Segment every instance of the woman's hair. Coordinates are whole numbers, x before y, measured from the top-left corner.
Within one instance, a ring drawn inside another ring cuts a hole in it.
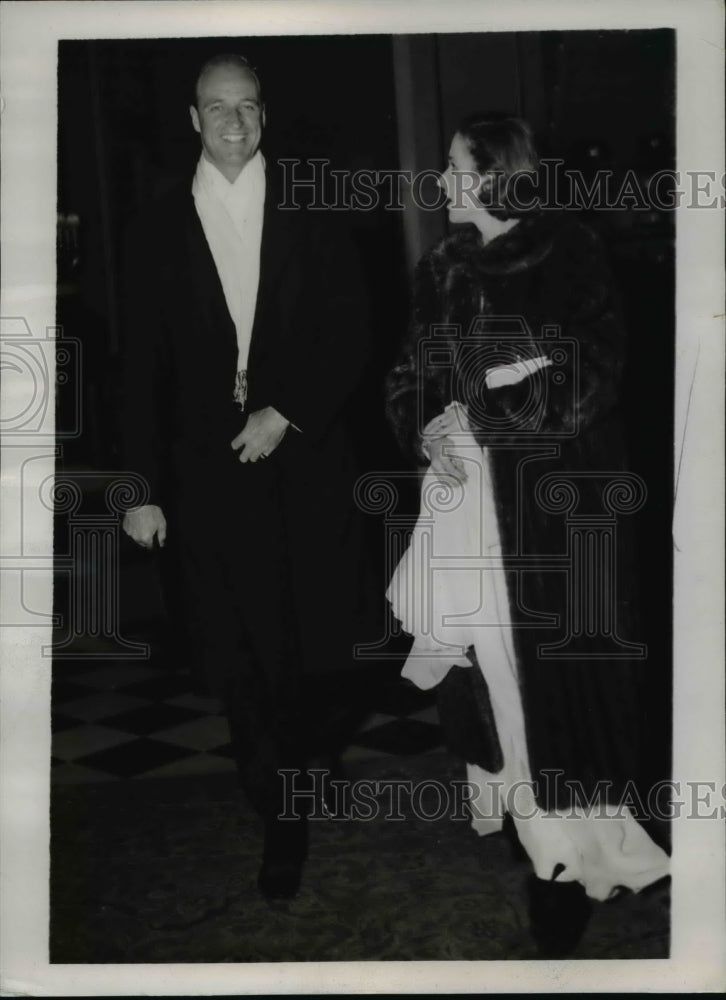
[[[457,132],[466,141],[479,173],[486,177],[478,196],[481,203],[493,216],[502,219],[516,218],[536,211],[537,195],[537,173],[539,161],[530,126],[521,119],[504,113],[475,113],[469,115],[460,122]]]

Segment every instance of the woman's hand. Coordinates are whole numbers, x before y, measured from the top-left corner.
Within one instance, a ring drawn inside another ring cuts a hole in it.
[[[466,481],[467,477],[464,461],[453,453],[454,439],[451,435],[461,434],[468,426],[467,409],[455,400],[447,406],[445,410],[430,421],[423,430],[421,437],[421,450],[429,457],[432,471],[443,477],[452,477],[459,483]]]
[[[452,477],[459,483],[464,483],[467,477],[465,465],[461,458],[453,454],[454,443],[451,437],[444,436],[433,438],[427,437],[424,441],[424,447],[430,458],[430,465],[433,472],[441,478]]]

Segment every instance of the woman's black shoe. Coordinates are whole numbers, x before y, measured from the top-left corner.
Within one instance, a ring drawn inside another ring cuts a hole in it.
[[[537,945],[540,957],[549,959],[564,958],[571,954],[580,942],[592,913],[592,904],[585,893],[584,887],[577,882],[560,882],[543,880],[531,875],[528,881],[530,930]]]

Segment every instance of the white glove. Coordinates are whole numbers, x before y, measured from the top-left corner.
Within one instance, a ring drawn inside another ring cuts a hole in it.
[[[485,377],[485,382],[488,389],[496,389],[506,386],[514,385],[541,369],[552,365],[552,361],[544,354],[533,358],[523,359],[511,365],[502,365],[489,370]]]

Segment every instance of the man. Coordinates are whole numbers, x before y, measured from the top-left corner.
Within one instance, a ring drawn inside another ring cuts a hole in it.
[[[199,75],[190,117],[203,146],[194,179],[155,204],[131,230],[126,255],[122,435],[127,467],[144,477],[150,491],[145,504],[126,513],[123,527],[132,540],[147,548],[173,538],[178,549],[185,611],[195,665],[225,706],[244,790],[264,820],[265,844],[258,886],[267,897],[290,897],[297,891],[306,850],[306,821],[278,821],[283,805],[280,769],[303,767],[318,720],[306,717],[302,707],[308,673],[350,664],[362,600],[356,589],[360,560],[358,527],[352,498],[353,471],[339,413],[366,364],[367,339],[356,275],[343,241],[330,230],[331,220],[318,213],[278,209],[284,200],[276,167],[264,159],[260,148],[265,119],[258,77],[243,57],[223,55],[206,62]]]

